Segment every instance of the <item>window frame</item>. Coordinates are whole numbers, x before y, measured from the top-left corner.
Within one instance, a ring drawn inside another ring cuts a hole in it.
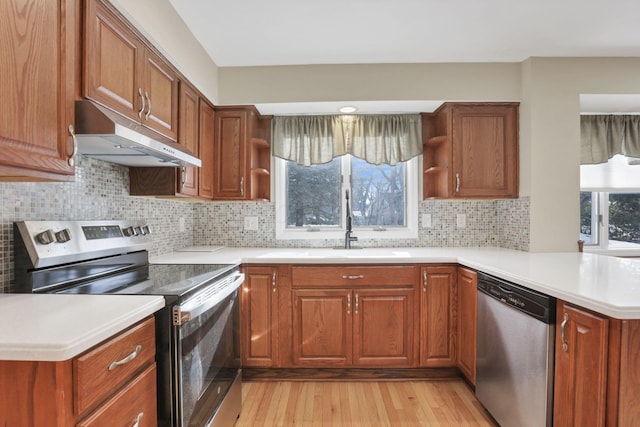
[[[585,244],[585,251],[594,253],[618,255],[621,256],[640,256],[640,243],[616,241],[612,244],[609,235],[609,197],[610,193],[631,192],[629,191],[587,191],[592,193],[592,236],[594,236],[595,243]],[[640,191],[635,191],[632,193],[640,193]]]
[[[346,230],[344,218],[346,217],[346,205],[341,197],[341,204],[340,225],[333,227],[310,227],[290,228],[286,226],[287,219],[286,212],[287,207],[286,188],[287,181],[286,166],[288,161],[274,156],[273,169],[274,185],[273,190],[275,206],[276,240],[329,240],[344,239]],[[406,174],[405,188],[406,194],[406,227],[389,227],[381,230],[374,227],[354,227],[352,234],[362,240],[369,239],[418,239],[418,210],[420,189],[419,188],[419,173],[421,162],[421,156],[417,156],[405,162]],[[340,194],[345,194],[345,190],[351,187],[351,170],[350,163],[340,159],[342,177],[340,187]]]

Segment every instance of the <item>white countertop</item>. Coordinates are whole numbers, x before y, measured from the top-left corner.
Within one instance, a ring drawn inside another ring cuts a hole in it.
[[[289,248],[223,248],[215,247],[209,252],[202,246],[193,251],[186,248],[179,251],[151,258],[151,263],[178,263],[215,264],[224,263],[267,264],[290,263],[296,264],[325,263],[334,264],[457,263],[513,282],[614,318],[625,319],[640,319],[640,260],[622,258],[586,253],[533,253],[497,248],[388,248],[337,250],[333,249]]]
[[[0,360],[51,361],[62,361],[70,359],[141,320],[165,306],[164,298],[159,296],[91,295],[31,294],[0,294],[0,310],[4,322],[0,330]]]

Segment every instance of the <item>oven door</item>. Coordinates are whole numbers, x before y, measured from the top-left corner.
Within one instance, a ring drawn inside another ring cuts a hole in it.
[[[236,285],[231,293],[213,305],[201,300],[197,306],[188,303],[174,308],[174,330],[176,357],[175,375],[176,417],[176,425],[181,427],[218,425],[222,420],[218,419],[218,414],[228,416],[229,413],[234,420],[224,421],[224,425],[232,425],[239,414],[240,406],[240,397],[239,302],[239,292]],[[235,281],[241,283],[244,276],[240,275]],[[189,305],[189,311],[184,311],[184,305]]]

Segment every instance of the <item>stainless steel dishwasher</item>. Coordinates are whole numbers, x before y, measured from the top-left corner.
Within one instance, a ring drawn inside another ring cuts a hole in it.
[[[502,427],[552,426],[553,414],[553,380],[554,372],[555,316],[556,299],[486,274],[478,273],[477,332],[476,379],[476,397]]]

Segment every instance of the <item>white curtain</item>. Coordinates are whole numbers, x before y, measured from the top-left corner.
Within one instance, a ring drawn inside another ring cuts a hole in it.
[[[422,130],[421,116],[417,114],[398,114],[394,115],[346,115],[302,116],[275,116],[272,122],[272,150],[274,155],[306,166],[330,162],[333,158],[347,154],[351,154],[373,164],[387,164],[391,165],[408,160],[422,153]]]
[[[581,165],[605,163],[616,154],[622,154],[628,157],[640,157],[640,115],[581,115]]]

